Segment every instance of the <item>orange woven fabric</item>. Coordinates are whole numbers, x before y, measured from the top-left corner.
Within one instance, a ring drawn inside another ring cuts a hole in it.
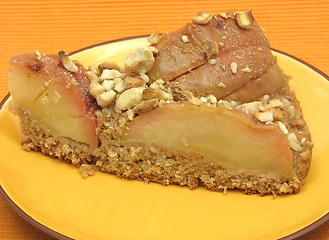
[[[68,53],[91,45],[115,39],[149,34],[156,30],[160,32],[170,31],[178,28],[192,19],[196,12],[219,13],[229,11],[237,11],[252,10],[256,20],[265,30],[265,32],[273,47],[303,60],[329,75],[329,16],[329,0],[285,0],[269,1],[265,0],[233,1],[192,0],[179,2],[170,0],[162,1],[148,1],[144,0],[120,1],[62,0],[0,0],[0,9],[0,101],[8,92],[8,83],[7,76],[9,69],[9,58],[16,53],[33,52],[37,50],[42,53],[55,53],[63,49]],[[20,217],[0,198],[0,239],[53,239],[27,223]],[[301,238],[305,240],[318,239],[316,240],[329,239],[329,222],[321,227]]]

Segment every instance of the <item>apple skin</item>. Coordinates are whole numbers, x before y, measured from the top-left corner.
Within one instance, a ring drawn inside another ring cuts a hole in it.
[[[123,139],[126,144],[153,144],[162,146],[171,149],[185,151],[199,154],[205,158],[217,162],[220,166],[236,171],[269,176],[280,177],[288,177],[292,175],[293,161],[293,157],[288,140],[282,131],[274,125],[260,125],[252,116],[237,109],[229,110],[221,106],[217,108],[213,109],[186,104],[167,104],[153,110],[138,116],[130,123],[126,131]]]
[[[154,46],[160,51],[156,55],[156,59],[153,67],[148,73],[150,80],[154,81],[158,79],[162,79],[166,82],[171,81],[177,77],[199,67],[204,64],[207,64],[207,60],[204,55],[202,48],[205,43],[209,41],[213,41],[220,45],[218,49],[218,56],[223,56],[232,51],[237,51],[248,46],[269,47],[270,45],[263,32],[260,26],[255,21],[251,28],[247,31],[239,27],[235,19],[225,19],[219,15],[213,17],[211,21],[207,24],[203,25],[192,23],[187,24],[183,27],[175,31],[165,33],[160,37],[160,41]],[[188,36],[189,41],[188,43],[182,41],[182,35]]]
[[[78,72],[74,73],[69,72],[63,67],[62,63],[57,55],[41,55],[41,59],[37,60],[33,54],[20,54],[12,57],[10,63],[13,67],[9,75],[9,89],[14,102],[23,109],[29,111],[33,118],[37,121],[54,136],[68,137],[74,140],[88,144],[94,147],[98,147],[98,138],[96,135],[96,118],[95,114],[96,104],[88,92],[88,88],[89,82],[85,75],[85,69],[81,64],[77,64],[78,68]]]

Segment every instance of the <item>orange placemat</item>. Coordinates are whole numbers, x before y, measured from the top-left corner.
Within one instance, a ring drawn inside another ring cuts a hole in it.
[[[312,1],[301,0],[287,1],[283,0],[273,1],[251,1],[174,1],[170,0],[164,1],[97,1],[75,0],[56,1],[36,0],[27,1],[11,0],[1,0],[0,5],[0,21],[1,25],[0,36],[0,100],[8,93],[7,83],[8,84],[7,76],[9,69],[8,63],[11,55],[16,53],[33,52],[37,50],[43,53],[55,53],[63,49],[68,53],[91,45],[115,39],[133,36],[146,35],[156,30],[160,32],[171,31],[183,25],[193,17],[196,12],[201,11],[211,13],[218,13],[230,10],[235,11],[252,10],[257,22],[262,25],[268,38],[272,43],[272,47],[295,56],[309,63],[329,75],[329,20],[328,16],[329,4],[328,0]],[[22,219],[0,198],[0,239],[53,239],[30,225]],[[308,234],[300,239],[329,239],[329,223]]]

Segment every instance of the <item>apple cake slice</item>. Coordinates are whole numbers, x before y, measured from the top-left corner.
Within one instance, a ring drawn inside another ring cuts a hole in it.
[[[44,55],[39,53],[15,55],[11,60],[12,68],[9,79],[9,87],[12,99],[8,107],[20,120],[23,147],[27,150],[40,151],[47,155],[64,160],[79,167],[83,176],[93,175],[96,169],[129,179],[136,179],[146,182],[157,182],[164,185],[175,184],[192,188],[203,186],[211,190],[225,192],[229,189],[238,189],[247,193],[274,194],[297,193],[302,185],[310,167],[313,144],[298,101],[288,85],[288,78],[279,67],[276,59],[272,54],[268,42],[261,29],[254,20],[250,12],[229,12],[214,16],[203,13],[197,14],[191,23],[175,31],[161,35],[154,31],[148,39],[150,45],[138,47],[135,52],[127,56],[124,69],[109,60],[97,66],[90,65],[87,70],[77,61],[73,61],[62,51],[57,55]]]

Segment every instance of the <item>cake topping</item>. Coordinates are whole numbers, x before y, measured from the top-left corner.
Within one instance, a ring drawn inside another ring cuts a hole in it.
[[[78,68],[69,57],[67,53],[66,54],[63,50],[58,53],[58,55],[59,55],[62,62],[64,66],[68,71],[73,72],[77,72],[78,70]]]
[[[115,107],[120,110],[126,110],[130,108],[135,106],[141,102],[143,98],[142,95],[144,88],[145,87],[140,87],[136,88],[132,88],[125,91],[121,94],[119,96],[116,102]]]
[[[211,40],[207,40],[209,41],[206,41],[204,45],[202,46],[202,50],[204,54],[205,54],[207,59],[209,59],[215,55],[219,54],[218,53],[218,45],[215,41]]]
[[[106,61],[104,62],[99,65],[98,66],[99,71],[102,73],[105,69],[112,70],[116,70],[120,72],[122,72],[122,70],[118,64],[112,61]]]
[[[160,38],[160,36],[158,32],[159,31],[154,31],[147,39],[150,44],[153,45],[158,43]]]
[[[235,14],[237,23],[238,23],[239,27],[243,28],[244,29],[250,29],[252,26],[254,22],[254,17],[253,19],[252,12],[250,11],[246,11],[244,12],[238,12]]]
[[[144,74],[150,70],[153,66],[155,60],[152,53],[149,48],[145,46],[142,46],[137,48],[136,52],[133,54],[128,55],[125,62],[125,67],[128,72],[131,71],[137,71]]]
[[[199,12],[199,14],[198,12],[194,18],[193,17],[193,22],[197,24],[201,24],[201,25],[209,23],[212,18],[212,15],[207,14],[205,13]]]
[[[234,74],[238,73],[237,72],[238,66],[236,62],[232,62],[230,65],[231,72]]]
[[[182,34],[182,38],[181,38],[184,43],[186,43],[190,42],[189,38],[187,37],[189,36],[183,35]]]

